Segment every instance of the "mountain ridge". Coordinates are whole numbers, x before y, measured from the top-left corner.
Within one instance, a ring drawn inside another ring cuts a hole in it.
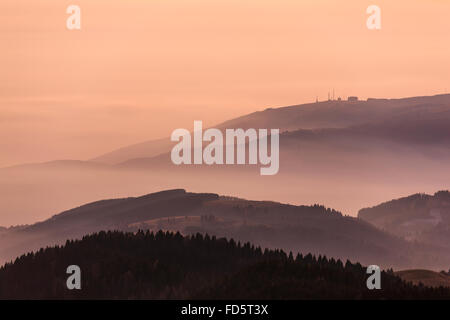
[[[383,230],[400,235],[412,241],[419,241],[427,243],[445,245],[450,249],[450,192],[446,190],[444,191],[439,191],[431,195],[423,193],[419,193],[385,202],[370,208],[364,208],[359,211],[358,217],[365,220]]]
[[[414,104],[428,103],[443,104],[450,108],[450,94],[442,94],[438,95],[391,99],[371,99],[353,102],[335,100],[316,103],[310,103],[274,108],[267,108],[262,111],[258,111],[219,123],[214,127],[219,129],[230,128],[278,128],[282,131],[289,130],[324,128],[342,128],[354,125],[372,122],[374,118],[382,120],[391,115],[395,114],[398,110],[410,108]],[[171,142],[169,137],[164,139],[151,140],[123,147],[91,159],[93,161],[115,164],[134,158],[141,158],[155,156],[170,150]]]
[[[7,261],[25,252],[52,245],[64,243],[68,239],[78,239],[87,234],[107,230],[137,231],[142,230],[181,232],[186,235],[198,233],[231,238],[242,241],[249,241],[266,248],[282,248],[287,251],[300,252],[308,252],[369,263],[376,261],[378,265],[403,268],[418,266],[438,268],[450,264],[450,256],[442,254],[439,247],[413,245],[399,238],[383,232],[365,221],[343,215],[339,212],[319,205],[301,206],[269,201],[253,201],[210,193],[194,193],[181,189],[172,189],[141,196],[97,201],[64,211],[44,221],[22,228],[1,234],[0,260]]]

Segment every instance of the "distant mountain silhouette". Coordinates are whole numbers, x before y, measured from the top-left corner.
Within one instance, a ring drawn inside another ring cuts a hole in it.
[[[4,233],[0,245],[0,257],[2,261],[13,259],[22,253],[50,245],[63,243],[68,239],[80,238],[87,234],[103,230],[136,231],[140,229],[156,231],[163,230],[178,231],[184,234],[206,233],[220,237],[227,237],[242,241],[250,241],[265,248],[281,248],[287,251],[320,254],[332,257],[403,269],[418,266],[425,268],[444,268],[450,265],[450,255],[432,246],[413,245],[399,238],[388,234],[359,219],[343,216],[340,212],[317,205],[311,206],[297,206],[265,201],[252,201],[206,193],[190,193],[180,189],[160,192],[138,197],[97,201],[60,213],[45,221]]]
[[[394,200],[369,208],[361,209],[358,216],[362,219],[369,222],[374,225],[393,234],[399,235],[411,240],[442,246],[450,250],[450,191],[440,191],[433,195],[421,194],[417,194],[399,199]]]
[[[11,166],[0,169],[0,170],[7,171],[32,170],[54,170],[56,169],[69,170],[73,169],[78,170],[87,170],[108,169],[112,168],[112,166],[105,164],[92,161],[72,160],[56,160],[52,161],[37,163],[28,163]]]
[[[135,233],[102,232],[85,237],[79,241],[67,241],[64,246],[43,249],[20,257],[13,263],[0,267],[0,299],[226,299],[446,299],[450,299],[450,289],[415,286],[406,283],[389,271],[381,274],[382,290],[368,290],[366,286],[367,275],[363,266],[311,254],[293,256],[278,250],[263,250],[248,243],[242,244],[232,240],[219,239],[199,234],[184,238],[180,234],[139,232]],[[74,263],[81,268],[81,290],[68,290],[66,286],[66,268]]]
[[[444,113],[448,121],[450,112],[450,93],[427,97],[416,97],[400,99],[370,99],[366,101],[351,102],[347,101],[330,101],[277,108],[271,108],[239,117],[214,126],[219,129],[232,128],[278,128],[282,131],[289,131],[302,129],[309,130],[324,128],[344,128],[365,125],[372,123],[380,123],[394,119],[407,122],[408,118],[416,121],[422,117],[439,117]],[[122,148],[97,157],[93,161],[112,164],[120,163],[132,159],[153,157],[163,153],[168,153],[173,145],[169,138],[149,141]]]

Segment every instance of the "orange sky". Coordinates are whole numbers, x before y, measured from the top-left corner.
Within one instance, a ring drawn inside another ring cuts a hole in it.
[[[207,125],[271,106],[280,106],[314,101],[316,96],[326,100],[328,90],[335,88],[337,96],[358,95],[362,97],[400,97],[450,92],[450,0],[347,0],[116,0],[1,0],[0,5],[0,166],[57,159],[86,159],[124,145],[169,135],[175,128],[184,127],[191,128],[194,119],[202,120]],[[82,31],[66,31],[66,9],[69,4],[79,4],[82,10]],[[366,8],[373,3],[382,8],[382,31],[369,31],[366,27]]]

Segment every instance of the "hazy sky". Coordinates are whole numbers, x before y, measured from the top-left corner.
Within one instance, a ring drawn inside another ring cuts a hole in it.
[[[191,128],[195,118],[209,125],[243,114],[266,108],[314,101],[316,96],[326,100],[328,90],[335,88],[337,96],[357,95],[361,97],[397,97],[438,94],[450,91],[450,0],[444,0],[334,0],[71,0],[0,0],[0,166],[57,159],[87,159],[121,146],[168,135],[177,127]],[[373,3],[382,8],[382,30],[372,32],[366,28],[366,8]],[[80,31],[66,30],[66,7],[76,3],[82,10]]]

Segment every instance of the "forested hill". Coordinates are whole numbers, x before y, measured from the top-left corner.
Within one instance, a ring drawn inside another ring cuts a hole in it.
[[[424,243],[429,243],[450,250],[450,192],[447,190],[437,192],[433,195],[420,193],[411,195],[407,197],[392,200],[378,205],[371,208],[364,208],[359,211],[359,218],[368,222],[380,229],[384,230],[402,237],[408,240]]]
[[[0,264],[10,261],[27,252],[38,250],[42,247],[64,244],[67,239],[80,239],[85,235],[100,231],[117,230],[134,233],[140,229],[156,232],[160,230],[178,232],[184,235],[203,233],[252,243],[265,248],[279,248],[287,251],[312,253],[369,264],[375,263],[384,267],[401,269],[422,268],[426,269],[439,263],[438,269],[446,269],[450,263],[450,255],[411,244],[377,229],[364,221],[344,216],[339,212],[319,205],[307,206],[297,206],[267,201],[255,201],[221,196],[213,193],[193,193],[180,189],[162,191],[142,196],[98,201],[68,210],[42,222],[0,234]]]
[[[181,299],[190,298],[265,299],[301,299],[316,298],[321,299],[336,298],[357,299],[450,298],[450,289],[435,289],[407,284],[391,273],[383,272],[381,278],[382,290],[368,290],[366,286],[366,269],[358,264],[308,255],[294,257],[278,250],[262,250],[247,243],[241,244],[234,241],[199,235],[184,237],[179,234],[142,232],[133,233],[113,232],[100,232],[76,241],[67,241],[65,245],[48,248],[24,255],[0,269],[0,299],[40,299],[44,298],[83,299],[121,298],[126,299]],[[66,286],[66,270],[69,265],[77,265],[81,268],[82,290],[68,290]]]

